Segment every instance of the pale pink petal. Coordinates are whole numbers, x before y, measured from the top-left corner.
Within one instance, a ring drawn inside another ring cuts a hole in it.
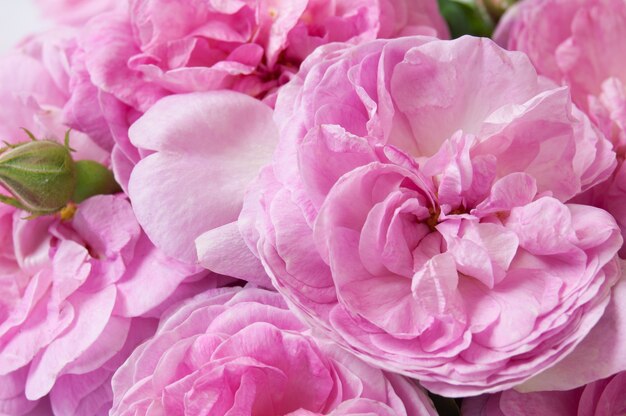
[[[110,286],[98,294],[77,294],[73,296],[73,303],[76,310],[76,320],[70,329],[51,343],[31,364],[25,392],[27,398],[36,399],[42,397],[50,391],[56,378],[64,370],[66,366],[88,349],[98,337],[108,322],[115,300],[115,286]]]
[[[266,287],[271,287],[270,281],[260,261],[250,250],[244,241],[236,221],[213,229],[199,236],[195,241],[196,248],[200,265],[217,273],[238,278],[244,280]]]
[[[553,367],[541,373],[518,387],[517,390],[524,392],[547,390],[568,390],[614,374],[626,370],[626,357],[621,346],[626,342],[626,307],[624,303],[626,299],[626,279],[622,278],[613,290],[610,303],[598,323],[576,348],[573,352]]]
[[[131,127],[130,135],[134,145],[158,152],[143,160],[134,168],[129,185],[129,192],[137,218],[153,242],[167,254],[187,262],[197,262],[194,244],[195,239],[204,232],[231,222],[237,218],[241,209],[245,187],[254,177],[261,166],[269,160],[278,135],[272,120],[271,109],[258,101],[241,94],[226,91],[173,96],[161,100]]]

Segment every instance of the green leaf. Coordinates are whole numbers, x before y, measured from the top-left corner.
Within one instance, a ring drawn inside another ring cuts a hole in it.
[[[474,0],[438,0],[440,10],[448,24],[453,39],[465,35],[488,37],[492,36],[494,24],[486,10]]]

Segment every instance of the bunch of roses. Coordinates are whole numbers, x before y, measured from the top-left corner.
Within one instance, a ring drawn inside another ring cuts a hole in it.
[[[453,40],[434,0],[96,0],[39,0],[40,7],[60,25],[51,31],[27,39],[0,59],[0,137],[6,140],[0,154],[0,226],[0,415],[188,415],[193,416],[438,415],[431,394],[447,397],[465,415],[624,415],[626,409],[626,198],[626,0],[526,0],[507,10],[492,39],[466,36]],[[106,174],[118,184],[104,187]]]

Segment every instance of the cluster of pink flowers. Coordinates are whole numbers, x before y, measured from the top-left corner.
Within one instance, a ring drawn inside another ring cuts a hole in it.
[[[30,37],[0,57],[0,139],[0,224],[0,416],[180,416],[359,416],[437,416],[441,402],[468,416],[614,416],[626,414],[626,19],[626,0],[523,0],[507,10],[491,39],[468,36],[453,39],[435,0],[37,0],[56,28]],[[111,189],[64,160],[54,172],[45,156],[23,150],[28,137],[70,153],[72,162],[91,161],[118,183]],[[59,193],[63,168],[77,192],[56,214],[28,208]]]

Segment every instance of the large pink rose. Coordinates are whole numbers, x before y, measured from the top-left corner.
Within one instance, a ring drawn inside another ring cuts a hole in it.
[[[600,380],[574,390],[564,391],[551,391],[531,393],[520,393],[513,390],[494,395],[465,399],[463,403],[463,416],[516,416],[520,415],[529,416],[621,416],[626,414],[626,373],[620,373],[615,376]]]
[[[167,0],[132,0],[127,11],[106,13],[92,19],[78,35],[79,50],[72,58],[74,91],[72,99],[66,108],[71,124],[85,131],[100,130],[107,125],[117,144],[112,156],[116,175],[124,188],[133,165],[147,153],[141,149],[136,149],[128,140],[127,127],[159,99],[170,94],[226,89],[240,91],[259,98],[265,97],[289,79],[297,70],[301,61],[319,45],[337,41],[361,42],[377,38],[423,33],[446,37],[448,33],[446,25],[439,13],[436,0],[344,0],[329,2],[325,0],[262,1],[242,0],[230,1],[188,0],[172,2]]]
[[[317,341],[306,328],[287,308],[279,294],[252,287],[211,290],[197,296],[165,314],[154,337],[136,349],[113,378],[114,406],[110,416],[138,415],[213,415],[304,416],[327,415],[339,416],[358,415],[403,416],[437,415],[430,401],[415,384],[398,375],[385,373],[368,365],[331,343]]]
[[[615,255],[623,241],[613,218],[601,209],[564,202],[608,177],[616,164],[611,145],[571,103],[568,90],[538,77],[525,54],[504,51],[488,39],[466,37],[453,41],[409,37],[351,47],[337,44],[318,49],[304,64],[298,75],[280,91],[275,113],[281,137],[272,163],[250,187],[239,222],[240,230],[263,263],[274,285],[309,323],[372,364],[420,379],[427,388],[444,395],[459,396],[502,390],[518,384],[552,366],[569,354],[599,321],[611,300],[611,290],[621,276]],[[615,356],[602,371],[617,372],[625,359]],[[219,246],[204,250],[199,239],[199,250],[217,258]],[[603,337],[602,342],[625,331],[624,325]]]
[[[505,47],[526,52],[540,73],[559,83],[570,87],[574,103],[583,109],[613,143],[620,163],[620,168],[609,181],[578,200],[606,209],[616,218],[624,236],[626,236],[626,193],[624,178],[625,173],[621,163],[626,155],[626,41],[626,0],[526,0],[506,14],[495,35],[496,40]],[[626,246],[619,253],[626,258]]]

